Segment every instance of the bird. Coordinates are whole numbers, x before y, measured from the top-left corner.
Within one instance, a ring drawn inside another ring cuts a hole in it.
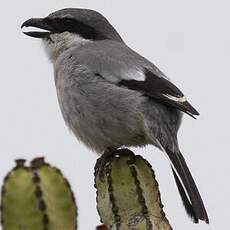
[[[198,111],[193,107],[179,88],[161,71],[151,62],[129,47],[109,21],[100,13],[92,9],[66,8],[54,12],[43,18],[33,18],[26,20],[20,28],[28,27],[29,31],[22,31],[27,36],[41,39],[49,59],[53,65],[54,71],[54,78],[58,100],[65,123],[77,138],[88,147],[99,154],[105,154],[123,147],[142,147],[148,145],[153,145],[162,151],[168,158],[185,210],[194,223],[201,221],[209,223],[209,218],[200,194],[179,147],[177,135],[184,113],[194,118],[199,115]]]

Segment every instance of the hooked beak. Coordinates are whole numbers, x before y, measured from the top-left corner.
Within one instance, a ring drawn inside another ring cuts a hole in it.
[[[31,37],[38,38],[44,38],[48,37],[53,30],[52,26],[50,26],[47,22],[46,18],[32,18],[24,22],[21,26],[21,28],[28,27],[33,27],[45,30],[46,31],[36,31],[22,32],[26,35],[27,35]]]

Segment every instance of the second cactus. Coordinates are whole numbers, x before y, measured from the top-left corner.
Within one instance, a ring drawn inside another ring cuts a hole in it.
[[[3,230],[17,230],[21,229],[30,230],[75,230],[77,226],[77,210],[74,197],[69,185],[69,184],[58,169],[51,166],[44,162],[43,158],[37,158],[31,162],[31,166],[26,168],[24,160],[17,160],[17,165],[5,178],[2,191],[1,214],[1,221],[3,226]]]

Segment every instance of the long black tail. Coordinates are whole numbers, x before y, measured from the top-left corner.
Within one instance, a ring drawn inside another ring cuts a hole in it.
[[[201,197],[194,181],[182,154],[178,151],[177,152],[173,152],[170,150],[166,148],[165,150],[170,159],[175,180],[181,197],[186,210],[188,214],[193,220],[196,224],[197,223],[201,220],[206,221],[204,222],[209,223],[209,219]]]

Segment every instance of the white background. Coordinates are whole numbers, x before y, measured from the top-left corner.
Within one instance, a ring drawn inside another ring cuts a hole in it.
[[[229,120],[230,114],[229,92],[230,28],[229,1],[195,0],[191,1],[167,0],[158,1],[154,0],[148,1],[118,0],[114,1],[104,0],[91,0],[66,1],[48,0],[33,1],[29,0],[13,1],[8,0],[1,3],[0,14],[0,59],[1,63],[0,82],[0,107],[1,111],[0,128],[0,184],[5,174],[14,166],[13,159],[20,158],[32,159],[34,157],[44,155],[49,162],[59,167],[70,180],[77,199],[79,210],[79,230],[93,230],[99,221],[95,206],[95,191],[93,185],[93,169],[97,156],[75,140],[66,128],[60,113],[57,101],[53,78],[52,67],[45,56],[39,40],[26,37],[21,33],[20,26],[23,21],[31,17],[42,17],[53,11],[66,7],[76,7],[96,9],[106,16],[120,33],[128,45],[152,61],[180,87],[196,108],[200,111],[201,115],[196,121],[186,116],[179,133],[179,138],[182,150],[194,176],[207,208],[210,218],[210,225],[202,224],[196,225],[192,223],[186,215],[181,203],[168,162],[160,152],[154,148],[136,149],[136,153],[143,154],[151,163],[156,172],[161,191],[166,213],[174,229],[204,230],[209,229],[228,229],[230,216],[229,207],[230,186],[229,157]]]

